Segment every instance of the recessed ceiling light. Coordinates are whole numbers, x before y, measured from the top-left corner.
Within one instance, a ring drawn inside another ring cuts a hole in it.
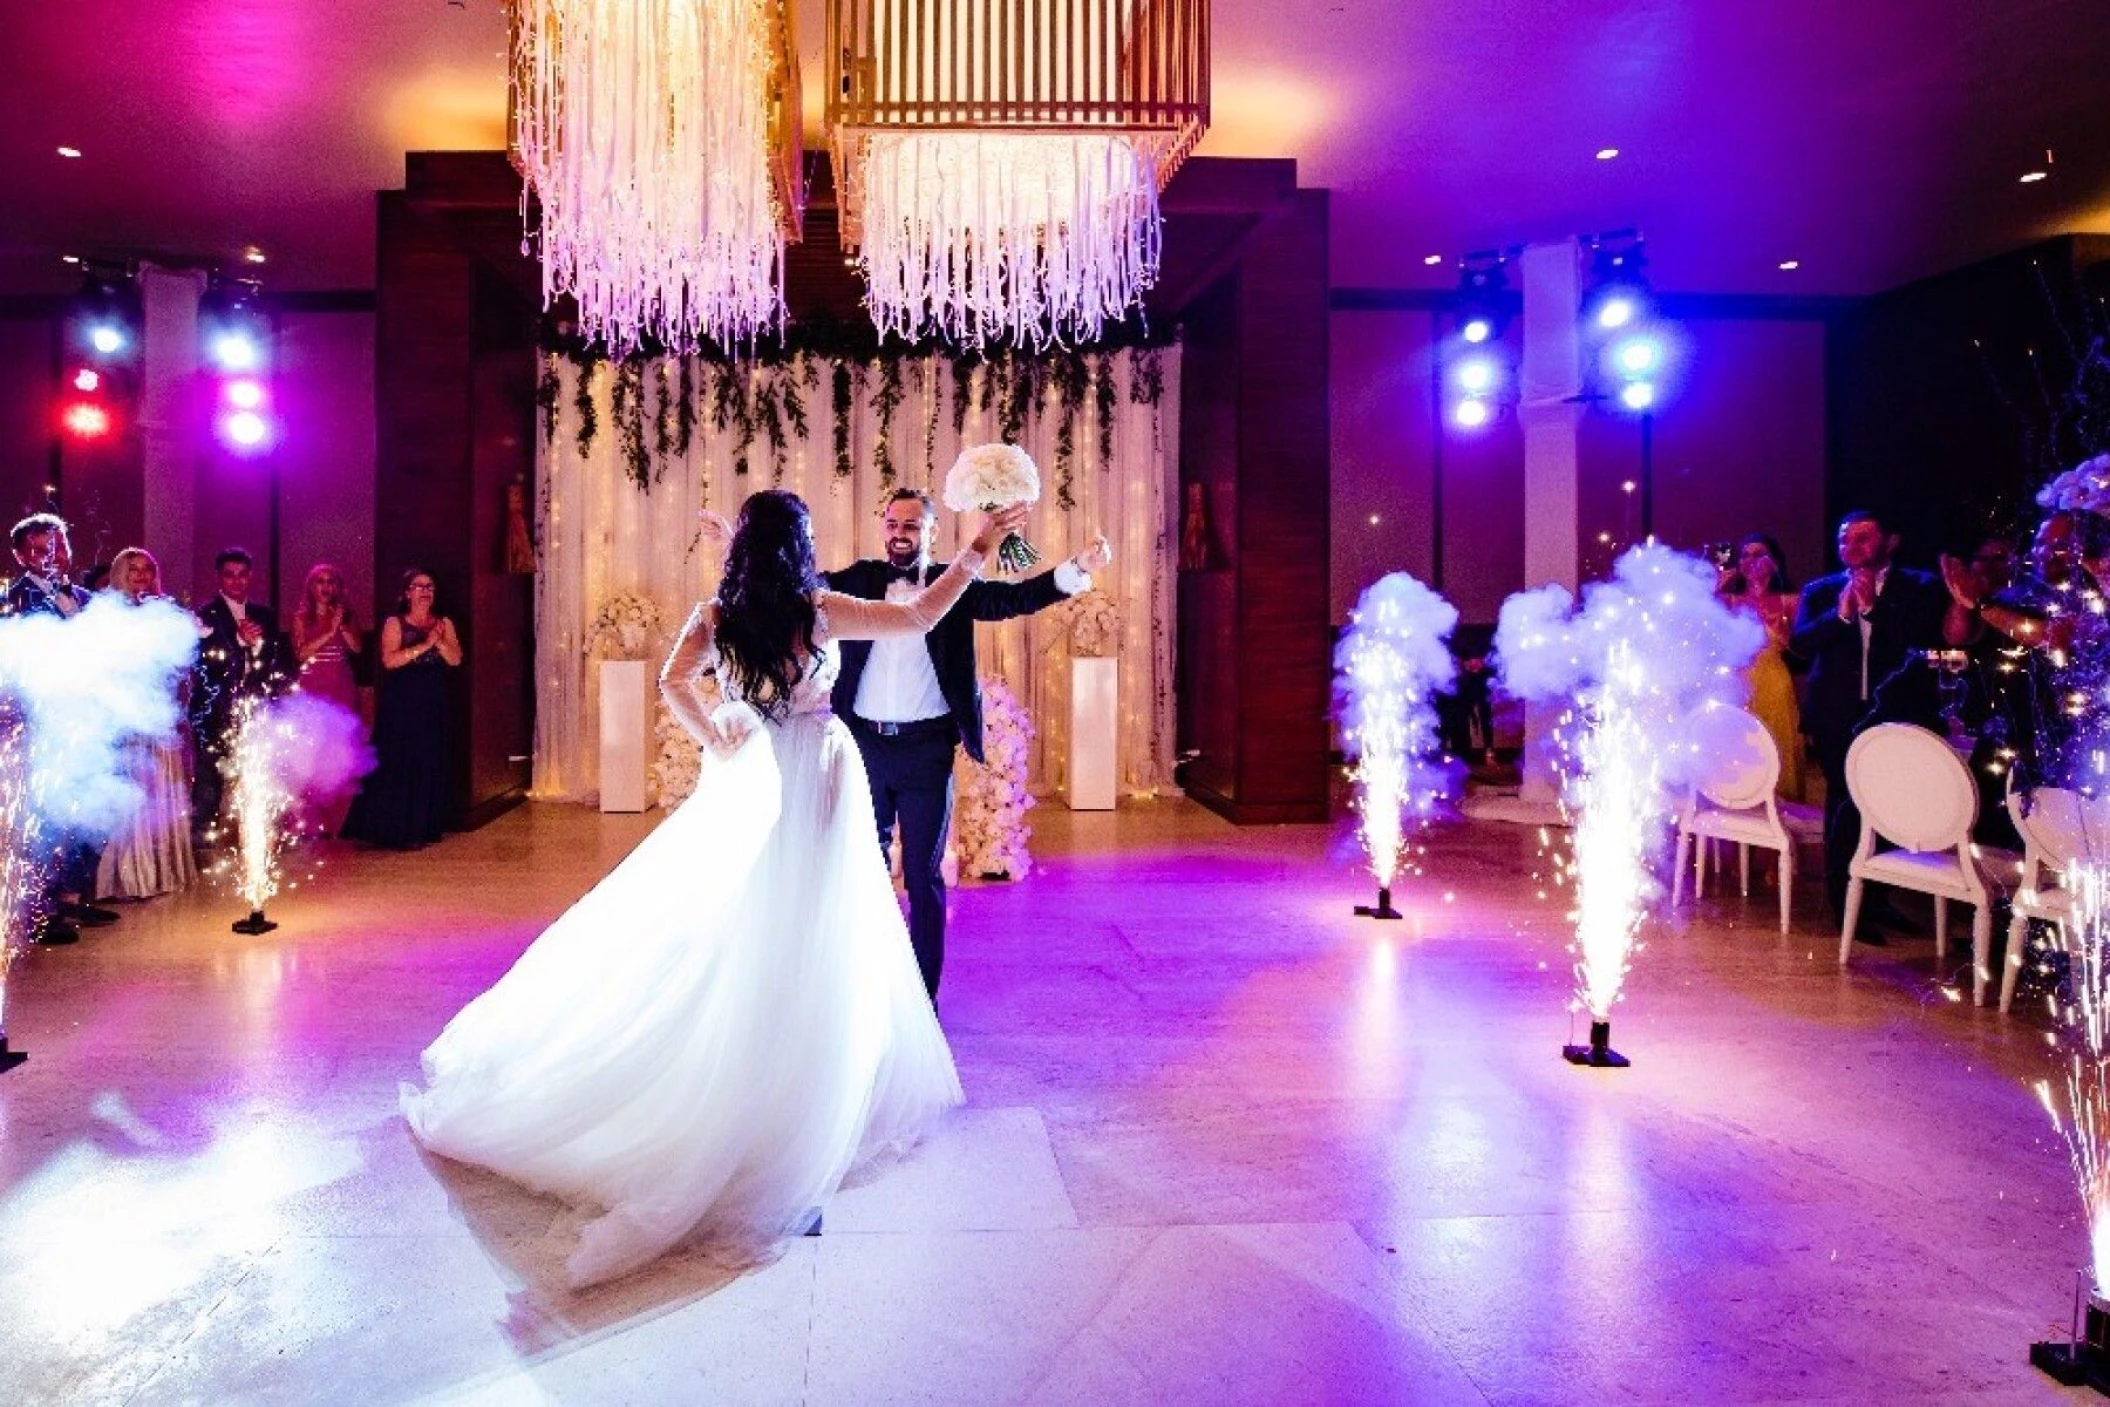
[[[1423,261],[1426,266],[1437,266],[1444,262],[1444,255],[1437,253],[1426,255]]]
[[[2048,178],[2048,172],[2041,170],[2034,170],[2024,174],[2019,178],[2021,183],[2025,184],[2039,182]]]
[[[253,245],[244,250],[244,258],[248,263],[260,265],[266,262],[266,256],[262,250]]]
[[[72,254],[65,254],[61,256],[62,262],[71,265],[78,265],[80,262],[80,257]]]
[[[1778,268],[1782,271],[1793,271],[1799,269],[1800,265],[1799,260],[1793,259],[1789,259],[1779,263]]]
[[[1597,161],[1610,161],[1620,156],[1620,150],[1615,147],[1607,147],[1598,150],[1595,154]]]
[[[79,159],[83,154],[79,149],[69,146],[59,146],[56,150],[61,157],[71,159]]]

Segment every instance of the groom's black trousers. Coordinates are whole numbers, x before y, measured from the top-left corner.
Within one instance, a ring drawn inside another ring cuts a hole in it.
[[[953,768],[958,729],[950,717],[900,725],[876,725],[854,717],[848,721],[863,758],[870,785],[882,855],[888,853],[897,823],[901,833],[903,878],[909,899],[909,934],[927,992],[935,999],[943,964],[946,917],[946,889],[941,868],[947,844],[953,798]],[[881,727],[898,727],[898,731],[882,734]]]

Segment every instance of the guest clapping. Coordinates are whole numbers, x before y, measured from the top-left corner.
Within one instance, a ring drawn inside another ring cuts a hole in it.
[[[429,572],[408,571],[397,609],[381,626],[381,674],[373,739],[379,764],[355,802],[345,828],[346,835],[388,848],[413,848],[439,840],[451,816],[454,787],[454,750],[447,673],[462,662],[462,651],[453,623],[435,610],[436,584]]]
[[[346,604],[342,572],[331,563],[319,563],[310,569],[304,582],[302,602],[292,621],[292,644],[299,671],[298,686],[303,692],[327,698],[356,712],[357,686],[353,664],[363,647],[363,637]]]
[[[201,641],[189,708],[197,757],[193,782],[193,830],[209,835],[219,819],[225,785],[223,770],[233,743],[232,728],[239,700],[277,692],[291,676],[291,665],[273,608],[250,600],[254,562],[245,550],[232,546],[215,557],[218,594],[199,611]]]
[[[1788,659],[1788,646],[1800,600],[1788,575],[1784,552],[1777,541],[1767,534],[1750,534],[1736,544],[1730,563],[1724,567],[1719,591],[1727,604],[1756,618],[1765,629],[1765,644],[1747,671],[1751,712],[1759,718],[1776,744],[1782,762],[1777,792],[1790,800],[1803,799],[1804,743],[1795,686]]]
[[[138,811],[110,837],[102,851],[95,888],[99,894],[122,899],[142,899],[187,889],[197,878],[191,843],[191,784],[188,749],[181,736],[136,742],[127,747],[132,772],[143,793]],[[110,588],[134,606],[164,596],[157,559],[143,548],[127,548],[113,559],[109,574]]]

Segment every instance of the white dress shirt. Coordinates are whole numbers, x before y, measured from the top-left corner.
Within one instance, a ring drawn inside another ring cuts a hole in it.
[[[1865,610],[1859,616],[1857,621],[1861,642],[1861,680],[1860,697],[1863,702],[1867,702],[1871,696],[1869,649],[1872,636],[1872,624]],[[1878,600],[1887,580],[1889,570],[1887,566],[1876,574],[1873,596]]]
[[[873,722],[908,723],[944,717],[950,713],[932,661],[926,635],[873,640],[867,665],[860,679],[853,707],[857,716]],[[1067,560],[1055,568],[1055,586],[1071,597],[1091,589],[1092,577]],[[894,602],[914,596],[920,588],[907,580],[891,581],[885,598]]]

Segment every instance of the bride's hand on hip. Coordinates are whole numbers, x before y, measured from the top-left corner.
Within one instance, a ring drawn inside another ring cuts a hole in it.
[[[983,516],[976,534],[970,544],[973,550],[985,556],[992,552],[1004,539],[1014,533],[1022,533],[1028,518],[1029,505],[1019,504],[993,512]]]

